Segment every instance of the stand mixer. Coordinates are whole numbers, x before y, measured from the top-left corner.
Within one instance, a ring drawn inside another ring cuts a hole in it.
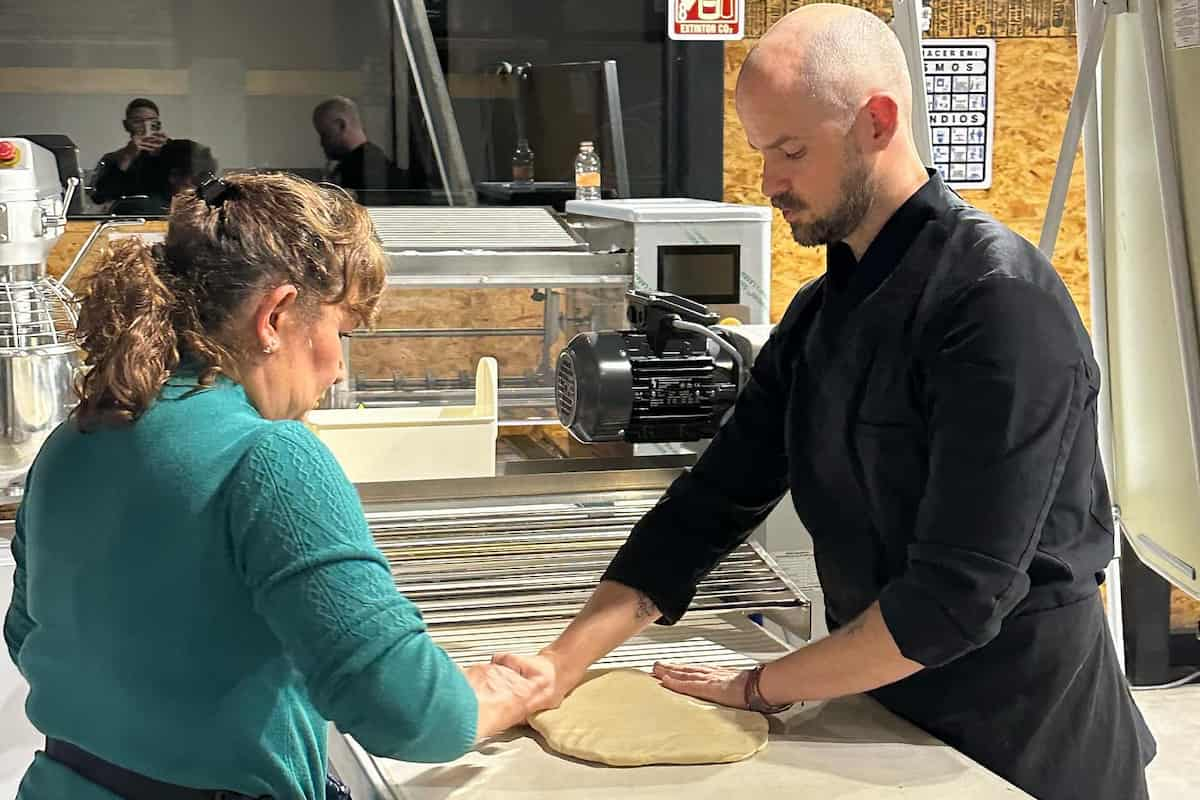
[[[25,139],[0,137],[0,506],[19,502],[28,470],[47,436],[66,419],[76,401],[72,380],[83,359],[74,339],[77,318],[73,297],[59,282],[46,274],[49,253],[66,228],[66,213],[79,182],[71,177],[64,198],[54,156],[47,150]]]

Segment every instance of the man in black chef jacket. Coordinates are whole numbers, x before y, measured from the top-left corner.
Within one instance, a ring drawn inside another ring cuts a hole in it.
[[[342,187],[355,192],[359,203],[366,205],[392,205],[400,203],[398,191],[409,188],[408,174],[393,163],[379,146],[369,141],[356,102],[346,97],[333,97],[322,102],[313,110],[313,124],[326,157],[337,164],[331,176],[332,181]]]
[[[768,710],[783,704],[869,692],[884,705],[1040,799],[1127,800],[1146,797],[1144,767],[1154,755],[1154,742],[1132,700],[1106,626],[1097,589],[1114,548],[1109,499],[1098,451],[1096,400],[1100,378],[1084,326],[1063,283],[1040,252],[1000,223],[963,202],[921,164],[910,133],[911,91],[903,52],[890,29],[868,12],[843,6],[811,5],[785,16],[760,42],[738,77],[737,108],[749,142],[763,157],[763,191],[783,213],[800,245],[829,244],[827,274],[800,290],[756,362],[734,412],[691,471],[681,476],[631,533],[584,610],[540,656],[497,655],[496,660],[542,680],[546,705],[556,705],[594,661],[651,622],[674,623],[688,608],[697,583],[757,527],[787,490],[812,537],[832,635],[753,671],[657,665],[654,673],[671,689],[730,705]]]

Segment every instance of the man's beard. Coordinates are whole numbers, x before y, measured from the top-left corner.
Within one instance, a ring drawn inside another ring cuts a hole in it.
[[[794,240],[800,245],[806,247],[836,243],[844,240],[860,226],[870,209],[874,191],[874,183],[870,177],[868,167],[860,152],[855,147],[847,146],[848,166],[840,185],[840,200],[832,211],[811,221],[790,223]],[[783,194],[772,198],[772,205],[783,210],[807,210],[807,206],[789,194]]]

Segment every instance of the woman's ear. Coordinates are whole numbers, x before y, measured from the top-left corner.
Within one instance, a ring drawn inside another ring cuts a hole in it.
[[[287,314],[295,309],[298,291],[294,285],[284,284],[265,293],[259,301],[255,309],[253,318],[254,332],[257,344],[264,354],[270,355],[277,351],[281,345],[282,339],[281,326]]]

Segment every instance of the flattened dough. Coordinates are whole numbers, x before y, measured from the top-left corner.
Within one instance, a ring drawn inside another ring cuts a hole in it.
[[[680,695],[661,686],[653,676],[637,670],[591,670],[576,690],[557,708],[531,716],[530,723],[554,751],[573,758],[615,766],[638,766],[654,764],[708,764],[734,762],[751,757],[765,747],[768,737],[768,723],[763,714],[728,708]]]

